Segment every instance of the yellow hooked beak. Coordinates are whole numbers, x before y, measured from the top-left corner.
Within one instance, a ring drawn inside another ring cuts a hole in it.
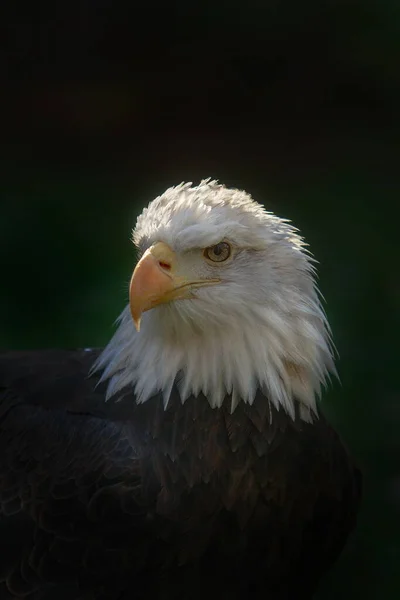
[[[140,331],[140,322],[142,313],[153,308],[158,305],[182,298],[193,298],[192,289],[213,284],[219,283],[220,279],[191,279],[177,273],[178,256],[166,243],[158,242],[148,249],[137,264],[132,276],[129,289],[130,309],[136,329]]]

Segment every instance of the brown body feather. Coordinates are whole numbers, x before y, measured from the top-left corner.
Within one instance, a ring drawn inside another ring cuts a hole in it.
[[[321,416],[313,425],[271,408],[266,398],[259,394],[252,407],[241,403],[231,415],[229,397],[221,408],[213,410],[203,396],[189,398],[183,406],[174,390],[166,411],[159,396],[137,406],[129,389],[105,403],[105,391],[88,372],[99,352],[95,351],[46,351],[2,354],[0,364],[0,600],[22,596],[28,600],[126,600],[136,598],[163,600],[194,600],[198,598],[292,600],[311,598],[323,573],[337,557],[354,525],[360,492],[360,476],[335,432]]]

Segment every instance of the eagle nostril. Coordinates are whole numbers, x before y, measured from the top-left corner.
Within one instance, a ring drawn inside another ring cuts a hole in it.
[[[164,270],[170,271],[169,270],[171,269],[171,265],[168,263],[160,260],[159,262],[159,266]]]

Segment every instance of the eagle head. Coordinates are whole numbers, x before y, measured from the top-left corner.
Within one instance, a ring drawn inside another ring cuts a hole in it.
[[[103,371],[102,380],[108,380],[108,398],[127,386],[132,387],[138,404],[161,392],[166,407],[174,384],[178,390],[183,404],[190,395],[203,393],[212,407],[220,407],[228,396],[232,412],[240,401],[252,404],[258,389],[277,409],[282,408],[294,419],[295,403],[299,403],[301,419],[310,420],[317,414],[315,400],[329,372],[335,373],[329,327],[316,287],[314,261],[297,231],[289,222],[267,211],[244,191],[229,189],[215,181],[204,180],[197,187],[189,183],[170,188],[150,203],[138,218],[132,237],[140,256],[130,283],[130,302],[119,318],[118,329],[94,367]]]

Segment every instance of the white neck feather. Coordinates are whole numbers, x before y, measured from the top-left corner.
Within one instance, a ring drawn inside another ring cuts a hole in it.
[[[204,393],[212,407],[220,407],[227,395],[231,395],[231,411],[241,400],[252,405],[257,389],[261,388],[266,397],[278,410],[281,406],[294,420],[295,416],[295,402],[299,403],[300,417],[308,422],[317,414],[316,397],[329,372],[336,373],[333,361],[328,325],[315,291],[305,304],[299,295],[298,301],[292,297],[288,308],[283,303],[275,308],[256,305],[242,309],[240,314],[220,313],[214,319],[210,311],[200,330],[182,309],[184,301],[161,306],[143,315],[140,334],[135,331],[128,307],[121,313],[118,329],[94,366],[94,370],[103,370],[101,381],[108,380],[107,399],[125,387],[133,387],[137,403],[144,402],[161,391],[167,407],[173,383],[176,383],[183,403],[192,394]]]

